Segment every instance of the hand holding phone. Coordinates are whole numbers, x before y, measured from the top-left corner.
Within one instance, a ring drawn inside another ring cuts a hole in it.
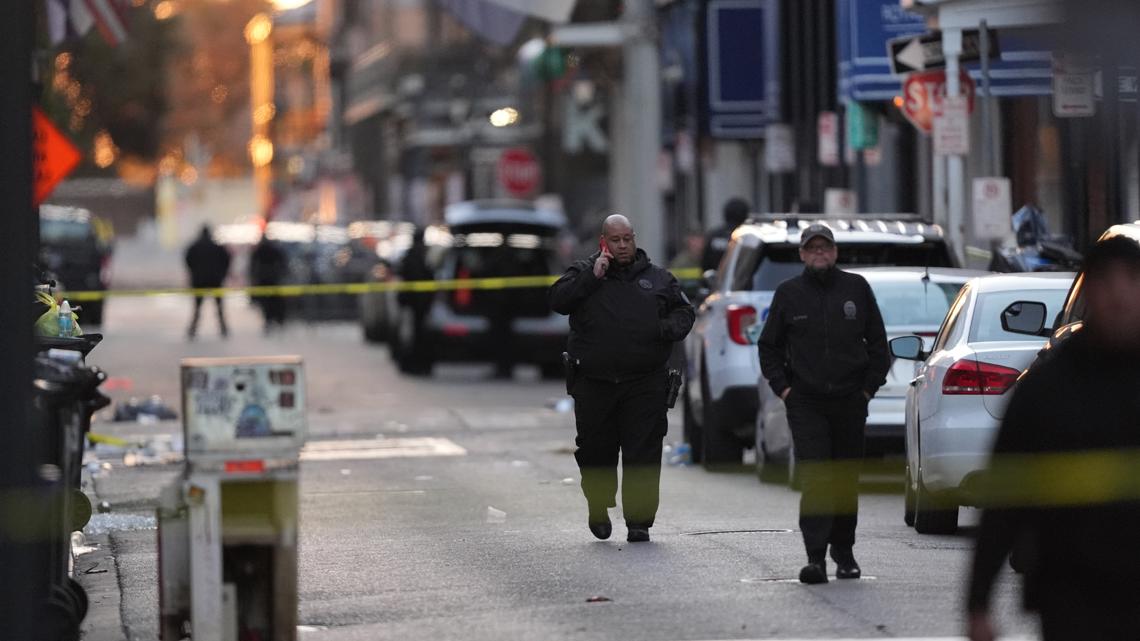
[[[599,279],[603,278],[609,266],[612,255],[608,249],[603,239],[599,239],[599,245],[600,253],[593,266],[593,273],[595,277]]]

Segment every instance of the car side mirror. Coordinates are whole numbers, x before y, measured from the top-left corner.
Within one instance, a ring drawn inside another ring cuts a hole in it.
[[[1032,336],[1047,336],[1048,332],[1045,325],[1047,309],[1045,304],[1035,301],[1016,301],[1005,308],[1001,313],[1001,327],[1007,332]]]
[[[701,287],[710,291],[715,288],[716,276],[717,273],[715,269],[710,269],[703,272],[701,278]]]
[[[895,357],[906,360],[919,361],[925,360],[927,355],[923,349],[923,339],[919,336],[903,336],[890,340],[889,345],[891,354]]]

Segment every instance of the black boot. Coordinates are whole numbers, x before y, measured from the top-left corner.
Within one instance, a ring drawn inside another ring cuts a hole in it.
[[[799,582],[806,584],[821,584],[828,583],[828,579],[826,567],[826,561],[822,556],[815,558],[809,558],[809,562],[801,570],[799,576]]]
[[[608,539],[612,533],[612,525],[606,508],[599,508],[592,505],[589,508],[589,518],[588,522],[589,528],[596,538],[603,540]]]
[[[857,579],[861,578],[861,569],[854,557],[851,549],[838,550],[832,547],[831,552],[831,557],[837,563],[836,578],[841,579]]]
[[[627,541],[632,543],[639,542],[646,542],[650,541],[649,528],[645,526],[633,525],[627,525]]]

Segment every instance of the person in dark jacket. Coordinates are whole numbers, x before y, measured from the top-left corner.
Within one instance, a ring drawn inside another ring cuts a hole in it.
[[[972,641],[992,641],[995,636],[988,609],[995,578],[1011,551],[1023,558],[1025,606],[1039,613],[1044,641],[1122,640],[1140,639],[1140,557],[1135,553],[1140,527],[1140,487],[1136,473],[1140,444],[1140,244],[1119,235],[1099,242],[1086,256],[1083,278],[1087,305],[1082,328],[1053,349],[1051,357],[1035,363],[1017,383],[999,430],[987,475],[989,486],[977,539],[968,596],[969,632]]]
[[[227,276],[231,259],[229,252],[214,240],[209,225],[203,225],[199,236],[187,249],[184,257],[190,276],[191,287],[196,289],[205,288],[221,288]],[[195,338],[200,315],[200,311],[204,296],[195,293],[193,314],[187,333],[189,340]],[[223,305],[223,296],[213,295],[217,308],[220,333],[223,337],[228,336],[228,329],[225,320]]]
[[[251,254],[249,267],[251,283],[255,286],[276,286],[283,283],[288,271],[288,258],[279,243],[263,235]],[[285,301],[280,295],[253,296],[253,301],[261,307],[264,320],[264,332],[267,334],[276,329],[282,329],[285,319]]]
[[[740,198],[732,198],[724,204],[723,209],[724,224],[712,230],[707,234],[704,249],[701,256],[701,271],[716,270],[728,247],[733,231],[747,220],[750,209],[748,202]]]
[[[623,470],[622,496],[629,542],[646,542],[658,508],[662,442],[667,430],[668,361],[674,343],[683,339],[691,329],[696,314],[677,281],[667,270],[652,264],[645,252],[636,247],[634,229],[626,217],[612,214],[603,224],[599,251],[571,266],[547,293],[551,309],[570,316],[568,352],[577,370],[567,386],[575,401],[577,460],[582,476],[581,486],[588,504],[588,524],[595,537],[606,540],[613,532],[607,508],[614,507],[618,481],[616,468],[620,452]]]
[[[809,561],[800,572],[801,583],[827,583],[826,560],[828,550],[837,565],[837,578],[859,578],[862,572],[853,555],[858,507],[858,466],[864,454],[864,434],[868,403],[886,379],[890,364],[883,321],[872,290],[863,277],[836,269],[838,251],[830,227],[817,223],[806,228],[800,236],[800,256],[806,267],[802,274],[784,282],[776,289],[759,342],[761,371],[775,393],[784,400],[802,487],[799,522]]]

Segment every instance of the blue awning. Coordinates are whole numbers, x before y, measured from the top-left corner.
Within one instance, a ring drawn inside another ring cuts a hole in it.
[[[892,75],[887,54],[887,42],[894,38],[920,34],[927,31],[923,17],[902,9],[897,0],[837,0],[837,30],[839,69],[839,95],[846,99],[860,101],[889,100],[900,94],[904,77]],[[1050,50],[1034,41],[1031,34],[1001,30],[998,35],[1002,57],[990,65],[991,90],[993,96],[1038,96],[1051,94],[1052,76]],[[963,65],[980,88],[981,72],[978,63]]]

